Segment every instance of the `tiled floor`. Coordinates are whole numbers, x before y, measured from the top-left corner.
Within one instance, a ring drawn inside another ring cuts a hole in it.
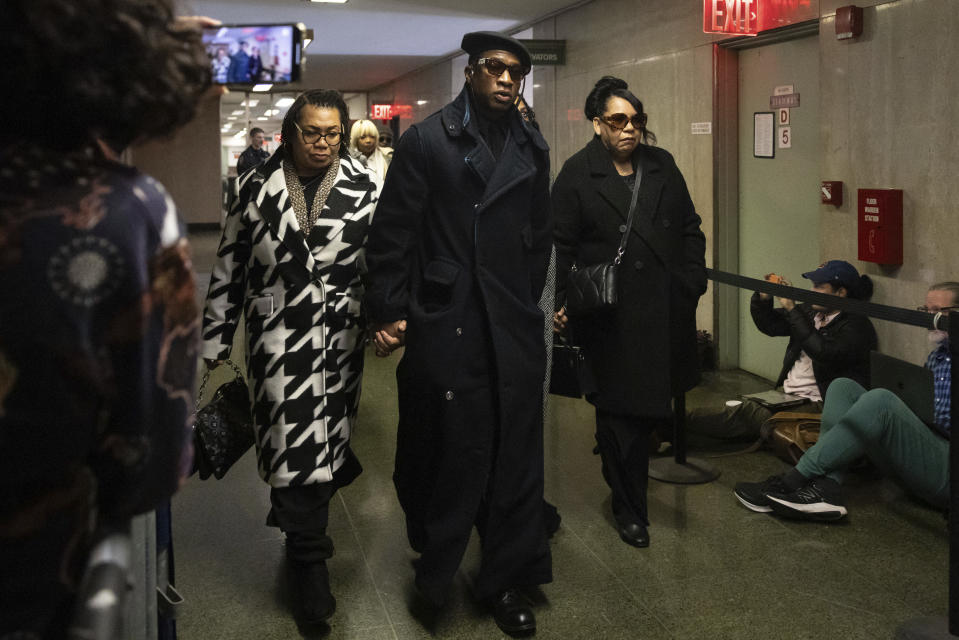
[[[591,406],[582,401],[556,398],[546,428],[547,497],[559,507],[563,524],[552,541],[554,580],[536,595],[537,638],[697,638],[708,639],[889,638],[900,622],[919,615],[944,614],[947,604],[947,537],[943,516],[909,499],[891,482],[853,473],[845,491],[850,514],[844,522],[828,525],[784,521],[743,509],[731,494],[738,480],[761,479],[787,466],[766,452],[711,458],[723,475],[710,484],[682,486],[650,481],[651,544],[647,550],[624,545],[610,525],[609,497],[593,447]],[[358,432],[353,445],[366,470],[359,479],[336,496],[329,517],[337,555],[329,562],[338,608],[328,627],[298,628],[289,612],[280,533],[263,525],[268,506],[268,488],[257,478],[251,452],[222,481],[191,481],[174,500],[177,585],[188,601],[178,625],[181,640],[333,638],[496,638],[504,636],[470,596],[470,576],[478,564],[477,546],[471,545],[456,581],[448,609],[432,622],[410,612],[413,553],[406,543],[403,519],[391,482],[396,416],[394,357],[387,360],[368,357]],[[690,406],[714,403],[767,384],[739,371],[711,374],[687,397]],[[209,239],[199,239],[197,268],[208,271]],[[714,451],[693,451],[694,456],[714,456]]]

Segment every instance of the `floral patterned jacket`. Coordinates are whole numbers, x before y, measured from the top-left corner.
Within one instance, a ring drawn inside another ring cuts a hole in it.
[[[79,576],[92,532],[153,508],[176,491],[191,465],[190,432],[199,327],[192,267],[175,206],[160,184],[128,167],[101,160],[74,174],[32,157],[32,165],[13,157],[0,171],[0,527],[0,637],[14,630],[46,636],[64,613]]]

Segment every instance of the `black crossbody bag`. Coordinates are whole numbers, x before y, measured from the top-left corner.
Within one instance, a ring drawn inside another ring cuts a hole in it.
[[[578,267],[574,264],[567,281],[565,309],[569,317],[579,317],[610,310],[616,307],[618,301],[617,286],[617,270],[622,260],[632,226],[642,175],[641,167],[636,168],[637,173],[627,218],[627,223],[616,254],[612,261],[599,263],[582,267]]]

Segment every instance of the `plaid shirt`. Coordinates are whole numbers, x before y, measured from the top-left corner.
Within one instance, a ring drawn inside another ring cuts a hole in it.
[[[943,433],[948,436],[951,428],[951,417],[950,413],[951,401],[951,357],[947,340],[929,354],[925,366],[934,373],[934,396],[935,400],[934,415],[936,424]]]

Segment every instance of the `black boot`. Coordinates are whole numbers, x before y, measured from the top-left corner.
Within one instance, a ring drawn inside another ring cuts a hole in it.
[[[517,589],[509,589],[494,597],[490,602],[493,616],[497,625],[501,630],[510,635],[530,635],[536,631],[536,624],[533,612]]]
[[[295,599],[303,618],[304,623],[315,624],[329,618],[336,611],[336,600],[331,591],[329,581],[329,573],[325,561],[305,562],[290,559],[289,563]]]

